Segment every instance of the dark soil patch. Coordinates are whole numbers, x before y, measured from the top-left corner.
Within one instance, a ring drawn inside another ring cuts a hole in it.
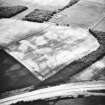
[[[31,101],[27,102],[23,102],[25,101],[18,102],[15,104],[10,104],[13,105],[50,105],[47,101],[41,100],[36,100],[38,101],[33,101],[29,102]]]
[[[39,9],[35,9],[34,11],[25,16],[26,17],[22,20],[26,20],[30,21],[43,23],[44,21],[48,21],[56,12],[57,11],[44,10]]]
[[[27,9],[27,7],[23,6],[13,6],[11,7],[0,7],[0,18],[9,18]]]
[[[22,65],[12,57],[4,51],[2,50],[0,50],[0,95],[4,92],[13,90],[18,89],[19,89],[27,87],[34,85],[36,86],[40,81],[36,78]]]
[[[32,101],[24,102],[22,101],[15,104],[10,104],[13,105],[105,105],[105,100],[104,102],[105,98],[105,97],[99,96],[90,96],[88,97],[80,98],[76,98],[70,99],[72,98],[57,99],[52,101],[52,104],[50,104],[51,101],[42,100]]]

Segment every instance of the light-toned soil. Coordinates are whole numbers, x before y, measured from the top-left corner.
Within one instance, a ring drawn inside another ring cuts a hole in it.
[[[103,12],[105,11],[105,7],[104,2],[102,3],[101,1],[101,3],[94,0],[92,1],[88,0],[90,1],[87,0],[83,1],[85,0],[80,0],[79,2],[70,8],[68,8],[53,17],[53,18],[49,21],[60,25],[67,25],[79,27],[84,27],[82,28],[86,27],[87,28],[92,25],[101,17]]]

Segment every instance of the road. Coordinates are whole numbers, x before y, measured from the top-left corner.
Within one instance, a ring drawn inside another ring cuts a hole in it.
[[[45,99],[51,99],[55,98],[54,99],[58,97],[78,97],[78,95],[82,95],[86,96],[97,95],[95,96],[100,95],[98,94],[105,96],[105,94],[104,93],[100,94],[100,93],[95,93],[97,94],[93,93],[92,93],[88,91],[97,90],[105,90],[105,81],[89,81],[87,82],[70,83],[64,84],[58,86],[50,87],[42,89],[37,90],[30,92],[19,95],[13,96],[6,98],[0,100],[0,104],[3,105],[8,105],[21,101],[30,101],[42,99],[42,100]]]

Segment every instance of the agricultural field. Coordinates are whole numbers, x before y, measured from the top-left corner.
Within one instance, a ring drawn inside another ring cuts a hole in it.
[[[35,104],[39,105],[43,103],[43,104],[47,105],[104,105],[105,94],[105,84],[104,86],[105,78],[105,0],[0,0],[0,105],[7,105],[9,101],[12,102],[11,100],[16,98],[18,94],[17,100],[12,100],[17,104],[13,103],[10,105],[26,105]],[[42,92],[42,97],[40,98],[45,98],[45,100],[40,100],[36,101],[32,98],[39,99],[40,96],[35,97],[32,93],[37,94],[38,93]],[[90,86],[93,90],[87,91],[85,90],[84,86]],[[72,95],[69,98],[64,96],[68,95]],[[49,94],[50,88],[52,93],[53,94]],[[75,88],[77,83],[77,87],[81,86],[79,88]],[[57,99],[56,99],[52,96],[57,96]],[[78,85],[82,83],[86,85]],[[28,102],[23,102],[25,100],[28,100]],[[61,88],[60,92],[57,91]],[[74,92],[72,90],[74,86]],[[64,93],[68,93],[63,96]],[[23,101],[21,97],[24,97]],[[16,102],[19,100],[22,102]],[[54,93],[56,90],[57,94]],[[29,95],[31,97],[26,97]],[[50,101],[48,98],[49,95]],[[70,85],[70,89],[68,89]],[[38,89],[42,89],[41,91]],[[82,91],[83,88],[83,95]]]

